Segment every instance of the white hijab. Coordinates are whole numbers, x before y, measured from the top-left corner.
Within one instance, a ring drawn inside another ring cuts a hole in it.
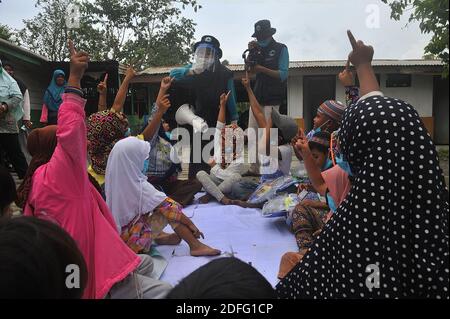
[[[145,160],[149,157],[150,144],[135,137],[128,137],[116,143],[111,152],[108,159],[105,177],[105,185],[106,201],[108,206],[112,213],[119,231],[140,215],[150,213],[168,197],[165,194],[157,190],[147,181],[147,177],[142,172]]]

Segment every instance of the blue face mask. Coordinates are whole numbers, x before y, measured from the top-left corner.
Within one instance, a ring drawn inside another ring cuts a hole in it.
[[[129,137],[131,134],[131,130],[129,127],[125,133],[125,137]]]
[[[336,158],[336,164],[342,169],[350,176],[352,176],[353,175],[349,164],[348,161],[344,160],[342,155],[340,155],[340,156]]]
[[[327,121],[324,123],[319,127],[315,129],[313,129],[307,134],[306,138],[309,140],[317,133],[322,132],[322,127],[327,124],[328,124],[329,121]]]
[[[324,171],[332,167],[333,165],[333,161],[332,163],[331,159],[327,158],[321,170]]]
[[[327,203],[329,207],[332,212],[335,212],[337,208],[332,197],[331,197],[329,193],[327,193],[326,196]]]
[[[142,172],[144,175],[148,173],[147,172],[149,167],[149,159],[146,159],[144,162],[144,167],[142,171]]]
[[[321,132],[321,127],[319,127],[319,128],[311,130],[306,136],[307,139],[309,140],[317,133]]]
[[[268,46],[271,42],[272,39],[270,37],[269,39],[257,41],[258,45],[263,48]]]

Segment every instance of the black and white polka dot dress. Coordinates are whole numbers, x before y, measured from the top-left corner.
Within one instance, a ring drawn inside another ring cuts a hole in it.
[[[305,257],[276,287],[279,298],[449,298],[449,232],[448,227],[449,211],[448,194],[435,147],[418,114],[412,106],[400,100],[374,95],[346,109],[340,134],[340,147],[348,160],[354,176],[352,189]]]

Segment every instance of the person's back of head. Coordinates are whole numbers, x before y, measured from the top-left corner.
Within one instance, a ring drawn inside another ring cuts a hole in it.
[[[234,258],[219,258],[201,267],[182,280],[178,285],[174,287],[167,297],[169,299],[270,299],[275,298],[275,291],[268,281],[254,268],[241,260]]]
[[[87,268],[83,256],[71,236],[58,226],[50,222],[31,217],[19,217],[0,222],[0,299],[22,299],[29,298],[52,299],[72,299],[81,298],[87,282]]]
[[[11,175],[7,169],[0,167],[0,219],[5,218],[3,217],[9,218],[11,214],[10,206],[17,196],[16,191],[16,186],[14,181]]]

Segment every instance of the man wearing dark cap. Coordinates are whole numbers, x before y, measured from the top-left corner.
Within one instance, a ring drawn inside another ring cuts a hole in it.
[[[253,91],[258,101],[263,108],[266,119],[269,119],[272,111],[272,109],[279,110],[280,105],[286,97],[286,89],[289,65],[289,54],[286,45],[276,42],[273,37],[276,32],[276,28],[272,28],[269,20],[260,20],[255,25],[254,33],[252,36],[258,41],[253,41],[249,43],[249,49],[258,46],[262,53],[262,63],[258,64],[251,68],[250,72],[256,74],[256,80]],[[248,127],[256,130],[258,125],[251,111],[250,113]],[[250,172],[259,174],[259,163],[255,163],[250,166]],[[250,149],[249,152],[256,152],[256,149]]]
[[[187,88],[194,94],[193,101],[194,111],[196,115],[204,119],[210,128],[214,127],[216,123],[219,110],[220,100],[221,94],[231,91],[230,95],[227,102],[227,121],[236,123],[238,119],[238,114],[236,108],[236,98],[232,72],[227,68],[221,64],[222,52],[219,41],[215,37],[208,35],[204,35],[194,46],[194,63],[181,68],[173,69],[169,75],[175,79],[174,89],[181,88]],[[204,170],[208,172],[210,168],[208,164],[201,159],[201,163],[193,163],[193,147],[191,147],[191,162],[189,166],[189,178],[195,178],[197,172]],[[191,133],[191,137],[198,139],[201,138],[200,133]],[[202,151],[204,146],[210,142],[210,140],[202,140]],[[190,146],[194,145],[192,138]],[[177,108],[181,105],[175,105]]]

